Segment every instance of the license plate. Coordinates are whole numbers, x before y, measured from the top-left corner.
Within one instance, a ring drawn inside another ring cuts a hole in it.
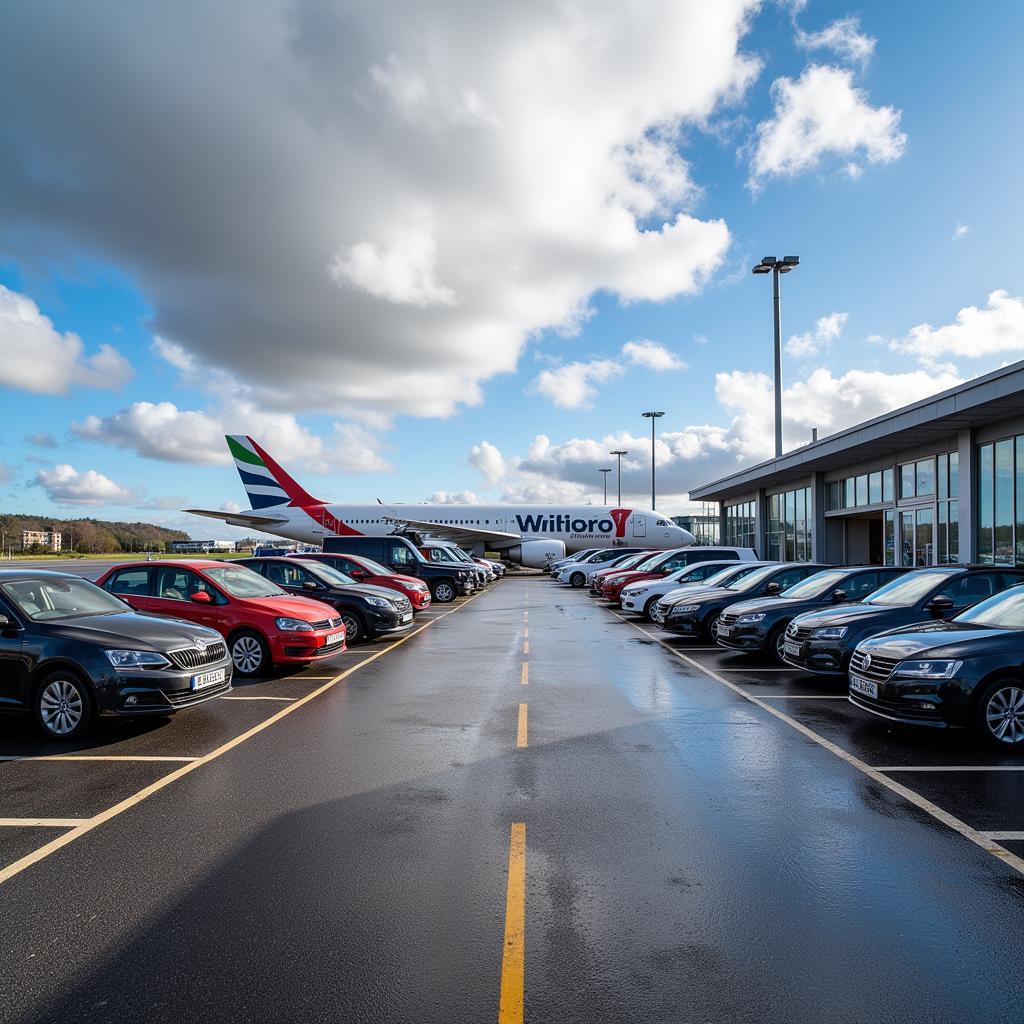
[[[344,640],[345,636],[344,630],[337,633],[328,635],[324,641],[324,647],[334,646]]]
[[[401,622],[404,624],[412,621],[412,617],[413,617],[411,612],[406,612],[402,617]]]
[[[800,653],[800,645],[787,641],[784,646],[785,653],[792,657],[799,657]]]
[[[878,685],[876,682],[851,674],[849,678],[849,688],[854,691],[869,697],[877,699],[878,695]]]
[[[729,637],[733,631],[731,626],[719,624],[717,627],[717,635],[723,637]]]
[[[191,678],[191,690],[198,690],[224,682],[226,677],[226,671],[224,668],[196,675]]]

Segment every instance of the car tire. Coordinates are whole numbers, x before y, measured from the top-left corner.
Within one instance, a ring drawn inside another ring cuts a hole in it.
[[[580,588],[586,583],[585,575],[581,572],[575,572],[570,577],[569,582],[571,587],[576,588]]]
[[[346,646],[358,643],[367,638],[367,628],[361,616],[356,612],[346,609],[339,609],[339,613],[346,631]]]
[[[451,581],[445,580],[440,580],[435,582],[432,588],[432,593],[433,599],[439,603],[444,604],[450,603],[454,601],[457,595],[456,587]]]
[[[653,621],[652,616],[652,612],[654,607],[660,599],[660,596],[656,595],[648,599],[644,606],[642,614],[647,621]]]
[[[705,637],[711,642],[716,642],[717,638],[717,627],[721,612],[713,612],[705,622],[703,629]]]
[[[767,652],[774,662],[780,665],[785,664],[783,656],[783,652],[785,643],[786,630],[788,623],[784,623],[779,625],[773,630],[769,636],[767,644]]]
[[[266,641],[256,632],[249,630],[243,630],[233,635],[228,643],[235,671],[240,676],[251,677],[270,670],[271,664],[271,655]]]
[[[84,735],[92,721],[94,704],[89,686],[74,672],[62,669],[48,674],[40,683],[34,693],[33,710],[37,725],[47,738],[60,741],[70,741]]]
[[[988,684],[981,692],[974,706],[974,727],[981,739],[989,746],[1002,750],[1024,750],[1024,680],[1012,677],[1003,677]]]

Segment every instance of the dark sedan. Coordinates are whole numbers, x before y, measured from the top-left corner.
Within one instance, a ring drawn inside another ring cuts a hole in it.
[[[718,644],[728,649],[752,653],[768,654],[780,662],[783,657],[787,626],[797,614],[848,602],[856,602],[907,571],[899,567],[860,566],[821,570],[770,600],[755,599],[737,603],[721,614],[716,635]]]
[[[881,632],[932,619],[949,619],[975,604],[1024,581],[1024,571],[1004,570],[982,565],[968,566],[958,565],[915,570],[883,586],[859,603],[802,614],[796,617],[787,629],[784,660],[787,664],[823,675],[846,675],[852,652],[860,642]]]
[[[95,584],[69,574],[39,571],[0,570],[0,711],[31,712],[44,733],[52,739],[69,740],[84,734],[95,715],[132,716],[164,716],[222,695],[231,689],[232,662],[222,637],[212,629],[174,618],[141,614]]]
[[[1024,587],[1017,586],[985,600],[948,622],[932,622],[884,633],[858,645],[852,657],[849,675],[849,699],[855,706],[891,721],[939,728],[972,727],[982,739],[998,749],[1024,750]]]
[[[754,570],[727,587],[701,590],[692,597],[684,597],[664,610],[662,628],[684,636],[714,639],[721,614],[732,605],[754,597],[771,597],[778,594],[825,567],[814,563],[772,563]]]
[[[290,557],[245,558],[239,562],[262,575],[288,592],[316,599],[335,608],[345,625],[347,643],[351,645],[365,639],[407,632],[413,625],[412,605],[408,598],[392,589],[359,583],[333,567],[316,561]]]

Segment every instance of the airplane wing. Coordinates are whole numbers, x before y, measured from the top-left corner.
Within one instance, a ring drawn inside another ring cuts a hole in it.
[[[237,513],[196,509],[185,509],[185,513],[192,514],[222,521],[226,524],[246,528],[262,529],[273,525],[289,522],[286,518],[269,515],[264,516],[241,512]]]
[[[503,543],[522,541],[522,534],[481,528],[460,524],[440,524],[393,515],[385,520],[410,529],[460,544],[466,544],[496,542]]]

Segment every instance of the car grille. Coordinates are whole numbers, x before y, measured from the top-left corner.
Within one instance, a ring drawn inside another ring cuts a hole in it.
[[[399,611],[404,612],[411,610],[411,604],[409,600],[403,596],[394,599],[394,602],[399,610]]]
[[[719,618],[719,625],[731,626],[736,622],[739,616],[736,614],[731,614],[726,612],[722,612]]]
[[[870,659],[870,667],[865,667],[867,655],[858,650],[853,655],[850,665],[851,670],[863,677],[878,682],[883,682],[889,678],[899,659],[886,658],[871,654]]]
[[[794,622],[789,625],[786,635],[789,639],[799,643],[802,643],[808,639],[812,631],[811,627],[800,627]]]
[[[197,669],[214,664],[226,658],[227,654],[226,644],[218,641],[207,645],[204,650],[197,647],[190,647],[169,652],[169,657],[178,667],[188,670]]]
[[[340,617],[315,621],[310,624],[314,631],[319,631],[339,627],[342,623],[342,619]]]

